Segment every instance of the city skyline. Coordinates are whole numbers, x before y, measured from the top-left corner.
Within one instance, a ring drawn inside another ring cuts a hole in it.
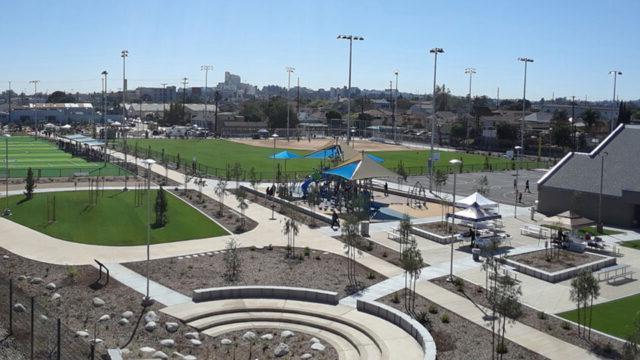
[[[33,93],[32,80],[40,80],[37,90],[49,93],[56,90],[87,92],[100,92],[100,72],[109,71],[109,91],[122,89],[121,49],[130,50],[127,62],[128,90],[138,87],[160,87],[162,83],[179,86],[181,78],[188,77],[190,86],[204,86],[204,75],[200,70],[201,64],[211,64],[209,86],[223,81],[225,70],[242,76],[243,82],[258,86],[273,85],[286,86],[288,65],[297,68],[292,81],[300,75],[301,86],[313,89],[345,86],[347,82],[348,44],[335,38],[340,33],[360,35],[366,40],[354,43],[352,86],[364,89],[385,89],[395,70],[399,69],[399,91],[422,94],[431,93],[433,58],[427,50],[436,45],[446,51],[438,60],[438,84],[445,84],[454,95],[465,96],[468,91],[464,68],[475,67],[472,94],[494,97],[499,86],[501,99],[522,97],[522,65],[516,58],[526,56],[536,60],[528,69],[527,99],[577,96],[580,100],[611,100],[613,88],[612,70],[623,71],[617,82],[617,95],[622,101],[639,99],[640,75],[632,61],[640,56],[640,48],[633,45],[633,10],[640,10],[640,4],[631,1],[609,2],[568,2],[561,4],[545,1],[532,5],[513,5],[505,1],[494,2],[491,7],[457,2],[427,5],[416,2],[399,3],[391,10],[381,3],[340,4],[332,1],[311,5],[285,1],[266,4],[250,1],[237,4],[214,4],[204,1],[189,1],[187,5],[141,1],[130,4],[119,1],[104,9],[75,1],[66,1],[63,6],[29,1],[9,6],[2,16],[12,56],[0,58],[0,89],[6,89],[10,80],[15,92]],[[7,15],[13,12],[35,14],[21,19]]]

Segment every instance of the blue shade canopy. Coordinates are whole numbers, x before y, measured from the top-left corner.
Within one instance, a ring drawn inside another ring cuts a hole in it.
[[[378,178],[396,177],[398,175],[384,167],[368,156],[364,153],[361,153],[350,160],[332,169],[325,171],[324,174],[338,176],[348,180],[360,180]]]
[[[381,158],[371,154],[366,154],[369,158],[377,162],[378,163],[383,163],[384,161],[385,160]]]
[[[304,156],[306,158],[320,159],[331,158],[337,157],[339,155],[337,146],[325,149],[318,150]]]
[[[301,158],[303,157],[292,152],[285,150],[270,156],[269,158],[272,159],[277,159],[284,160]]]
[[[329,170],[325,171],[324,174],[333,175],[341,177],[345,179],[350,180],[352,179],[354,174],[360,163],[361,162],[354,162]]]

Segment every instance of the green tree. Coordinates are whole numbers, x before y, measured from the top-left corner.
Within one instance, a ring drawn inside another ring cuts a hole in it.
[[[241,188],[239,188],[236,192],[236,199],[238,202],[238,208],[240,209],[241,215],[241,220],[240,229],[245,230],[246,220],[245,214],[246,208],[247,210],[249,206],[246,197],[246,192]]]
[[[288,253],[287,256],[291,258],[295,258],[295,238],[299,232],[299,226],[297,221],[293,217],[289,216],[285,218],[282,230],[283,234],[287,237],[287,249]]]
[[[325,116],[327,120],[342,119],[342,115],[341,113],[337,111],[332,109],[333,110],[330,110],[325,113]]]
[[[33,172],[31,167],[29,167],[27,172],[27,176],[25,180],[25,190],[24,194],[27,200],[29,200],[33,198],[34,188],[35,190],[36,186]]]
[[[158,228],[165,226],[168,222],[167,209],[168,211],[168,204],[165,191],[161,186],[156,193],[155,206],[155,222],[154,226]]]
[[[497,282],[496,295],[496,310],[501,317],[498,321],[502,324],[499,330],[501,332],[497,350],[500,359],[502,359],[505,352],[507,352],[505,340],[506,328],[506,322],[514,322],[516,318],[522,314],[522,306],[520,302],[521,288],[517,280],[510,275],[509,270],[503,275],[494,275],[499,277]]]
[[[496,135],[499,140],[512,144],[518,139],[518,128],[516,125],[506,122],[502,121],[497,123],[496,128]]]
[[[245,120],[249,122],[256,122],[263,121],[266,116],[264,111],[265,105],[263,101],[257,100],[248,100],[243,103],[240,110],[239,114],[244,116]]]
[[[71,103],[76,102],[76,98],[71,94],[66,94],[65,92],[61,91],[53,91],[47,98],[47,103]]]
[[[188,122],[185,116],[184,116],[186,112],[184,108],[184,104],[180,103],[173,103],[169,105],[169,109],[164,112],[164,116],[162,118],[158,123],[163,126],[186,125]]]
[[[589,301],[589,319],[588,328],[589,328],[588,335],[589,340],[590,338],[592,326],[593,303],[600,295],[600,286],[598,281],[591,272],[585,272],[584,279],[583,278],[586,293],[588,297]]]
[[[635,319],[632,325],[631,333],[627,338],[625,343],[623,347],[622,360],[636,360],[640,358],[640,312],[635,313]]]
[[[225,248],[224,257],[224,264],[225,266],[224,277],[227,281],[231,282],[235,282],[240,279],[241,271],[241,260],[237,250],[237,243],[235,239],[231,238],[227,243]]]
[[[553,141],[556,145],[564,147],[572,147],[572,130],[570,125],[568,121],[568,117],[565,111],[563,110],[561,111],[556,111],[553,116],[551,120],[552,128],[551,133]]]
[[[279,96],[270,98],[267,103],[264,111],[269,120],[269,127],[273,129],[274,128],[286,128],[287,124],[287,100]],[[296,127],[298,123],[297,115],[293,107],[289,107],[289,123],[292,128]]]
[[[586,126],[586,129],[591,132],[595,129],[595,126],[600,119],[600,112],[596,111],[591,108],[589,108],[583,112],[582,117],[583,120]]]
[[[223,215],[224,197],[225,199],[226,193],[227,181],[223,180],[219,180],[214,189],[214,192],[218,199],[219,206],[218,215],[221,216]]]
[[[356,262],[355,258],[358,251],[357,245],[359,240],[358,235],[358,219],[356,215],[348,213],[341,227],[342,236],[344,241],[344,248],[348,259],[347,264],[347,275],[349,283],[349,287],[354,291],[358,289],[358,283],[356,273]]]
[[[581,271],[577,277],[573,278],[570,284],[570,300],[576,304],[577,312],[578,335],[584,332],[581,327],[581,325],[586,326],[586,304],[589,298],[589,290],[587,286],[587,277],[591,274],[586,271]]]

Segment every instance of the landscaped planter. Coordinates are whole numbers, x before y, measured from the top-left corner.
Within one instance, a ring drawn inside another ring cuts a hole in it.
[[[517,271],[536,278],[553,283],[563,281],[572,278],[576,276],[585,269],[594,272],[607,267],[616,265],[616,258],[597,254],[592,254],[602,259],[585,264],[553,272],[548,272],[510,259],[507,257],[503,260],[506,265],[513,267]]]
[[[448,244],[458,241],[455,236],[451,235],[444,236],[412,226],[411,225],[410,233],[442,244]]]

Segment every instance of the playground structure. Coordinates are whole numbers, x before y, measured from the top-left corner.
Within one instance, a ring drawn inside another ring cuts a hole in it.
[[[418,181],[410,188],[409,193],[410,197],[407,197],[407,205],[413,209],[417,209],[428,208],[426,199],[428,190]]]

